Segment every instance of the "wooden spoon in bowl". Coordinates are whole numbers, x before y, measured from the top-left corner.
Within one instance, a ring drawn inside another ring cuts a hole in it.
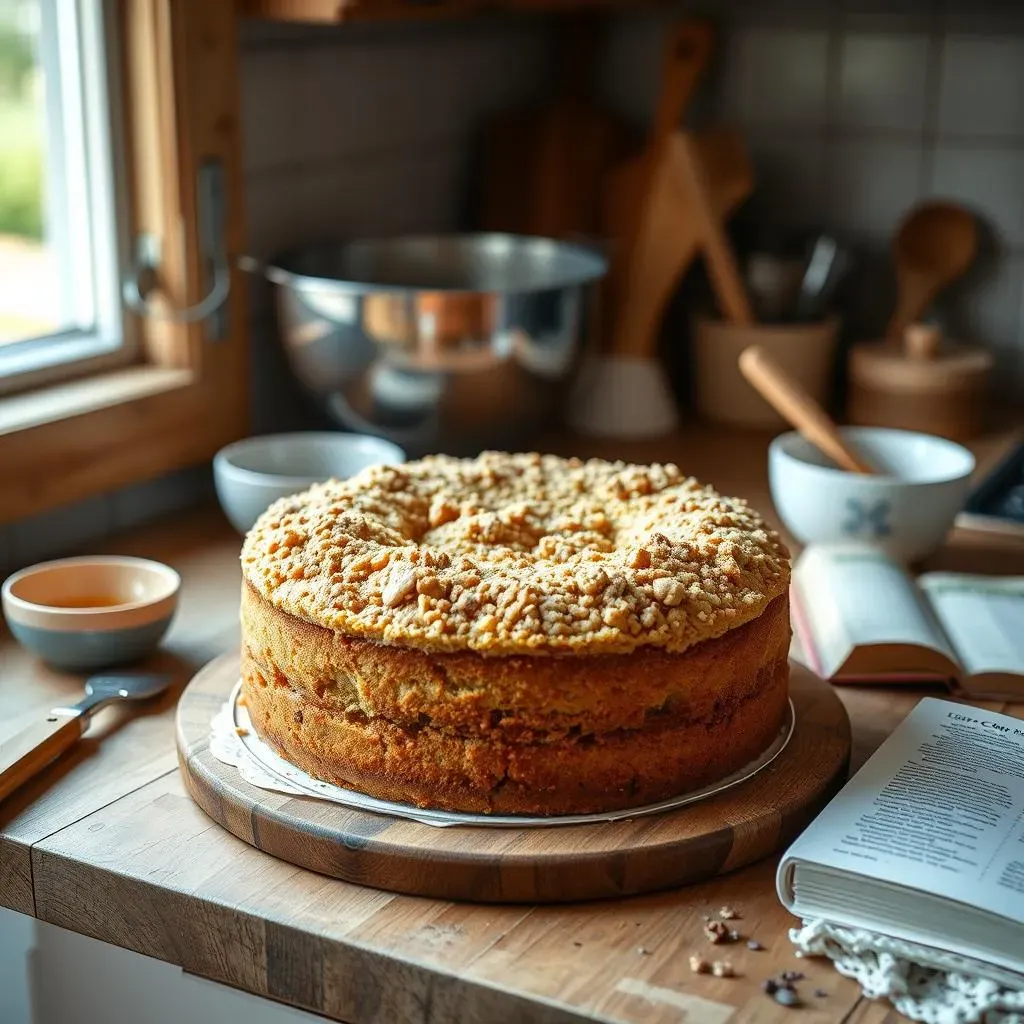
[[[906,327],[920,318],[938,292],[965,271],[975,256],[978,241],[976,221],[969,211],[950,202],[930,201],[915,208],[902,222],[893,243],[898,282],[897,306],[886,331],[886,337],[892,340],[901,340]]]
[[[855,473],[870,474],[877,472],[841,435],[836,424],[816,400],[792,377],[784,370],[759,346],[752,346],[745,349],[739,357],[739,368],[747,380],[803,437],[844,470]]]

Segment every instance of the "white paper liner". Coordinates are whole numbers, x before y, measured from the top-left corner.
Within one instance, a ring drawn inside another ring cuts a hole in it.
[[[787,717],[776,739],[762,755],[735,773],[710,786],[653,804],[609,813],[559,816],[492,815],[432,810],[384,800],[315,779],[280,756],[260,738],[252,727],[248,712],[238,701],[240,681],[211,723],[210,750],[214,757],[224,763],[237,767],[243,779],[256,787],[275,792],[318,798],[351,808],[410,820],[437,827],[533,828],[621,821],[662,813],[707,799],[748,780],[771,764],[787,746],[795,725],[795,711],[791,700]]]

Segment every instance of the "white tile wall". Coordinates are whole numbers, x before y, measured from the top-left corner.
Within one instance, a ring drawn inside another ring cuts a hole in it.
[[[726,95],[732,113],[744,126],[777,124],[812,130],[824,124],[828,118],[829,32],[749,26],[738,28],[728,41]]]
[[[1024,349],[1016,342],[1024,301],[1024,255],[1000,253],[988,255],[961,288],[957,289],[953,314],[950,319],[958,328],[969,332],[971,338],[991,348],[996,355],[997,383],[1003,391],[1013,391],[1024,377]]]
[[[948,35],[941,43],[941,76],[939,96],[939,130],[947,135],[1013,137],[1024,138],[1024,36],[1006,37],[991,35]]]
[[[955,147],[940,143],[935,152],[930,187],[931,192],[938,195],[954,197],[975,209],[995,236],[1007,247],[1024,246],[1024,149],[1000,149]]]
[[[840,71],[836,113],[838,122],[843,126],[898,130],[913,135],[922,135],[926,125],[928,79],[927,75],[930,41],[928,35],[913,33],[851,33],[843,35],[840,51]]]
[[[749,130],[744,135],[760,186],[744,210],[744,218],[752,223],[773,229],[815,227],[826,214],[827,189],[826,168],[827,140],[823,134],[776,128]]]
[[[962,337],[992,346],[1000,361],[1000,385],[1024,394],[1024,335],[1021,292],[1024,251],[1024,5],[994,0],[835,0],[819,5],[830,13],[826,23],[809,11],[803,19],[792,8],[784,19],[751,16],[748,0],[733,0],[724,7],[732,28],[722,65],[717,107],[721,115],[741,121],[754,158],[759,186],[743,217],[773,228],[818,225],[843,232],[856,246],[863,265],[850,284],[849,337],[877,336],[892,304],[893,285],[889,251],[892,234],[910,206],[936,194],[967,204],[978,215],[986,241],[984,258],[974,272],[943,298],[936,310]]]
[[[896,224],[921,193],[922,149],[908,141],[841,137],[833,141],[827,165],[828,223],[860,240],[883,243],[890,237]]]

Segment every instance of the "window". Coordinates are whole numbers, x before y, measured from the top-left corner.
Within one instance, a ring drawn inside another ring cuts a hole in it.
[[[118,293],[118,274],[123,241],[124,210],[119,218],[115,198],[123,193],[123,184],[115,181],[120,133],[112,112],[110,78],[113,18],[103,18],[110,6],[96,0],[0,0],[0,391],[25,388],[61,376],[93,370],[130,358]]]
[[[164,310],[196,306],[222,277],[223,253],[242,251],[241,148],[239,134],[237,5],[213,0],[0,0],[0,481],[0,522],[10,521],[201,462],[248,429],[247,327],[244,282],[233,272],[228,300],[215,318],[177,320],[125,311],[118,278],[130,269],[129,252],[143,248],[154,262],[144,281]],[[202,209],[220,210],[214,230]],[[211,260],[210,236],[215,233],[221,242]]]

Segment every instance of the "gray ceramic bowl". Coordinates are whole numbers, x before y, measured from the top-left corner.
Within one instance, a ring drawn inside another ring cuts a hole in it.
[[[296,432],[287,434],[254,436],[231,444],[216,453],[213,463],[216,492],[223,511],[237,531],[245,535],[270,504],[279,499],[305,490],[314,484],[330,479],[345,479],[372,465],[403,463],[406,455],[397,445],[380,438],[339,432]]]
[[[177,606],[180,576],[165,564],[140,558],[108,556],[71,558],[37,564],[11,575],[2,586],[2,609],[12,634],[21,645],[54,667],[74,671],[102,668],[140,659],[157,647],[170,625]]]

